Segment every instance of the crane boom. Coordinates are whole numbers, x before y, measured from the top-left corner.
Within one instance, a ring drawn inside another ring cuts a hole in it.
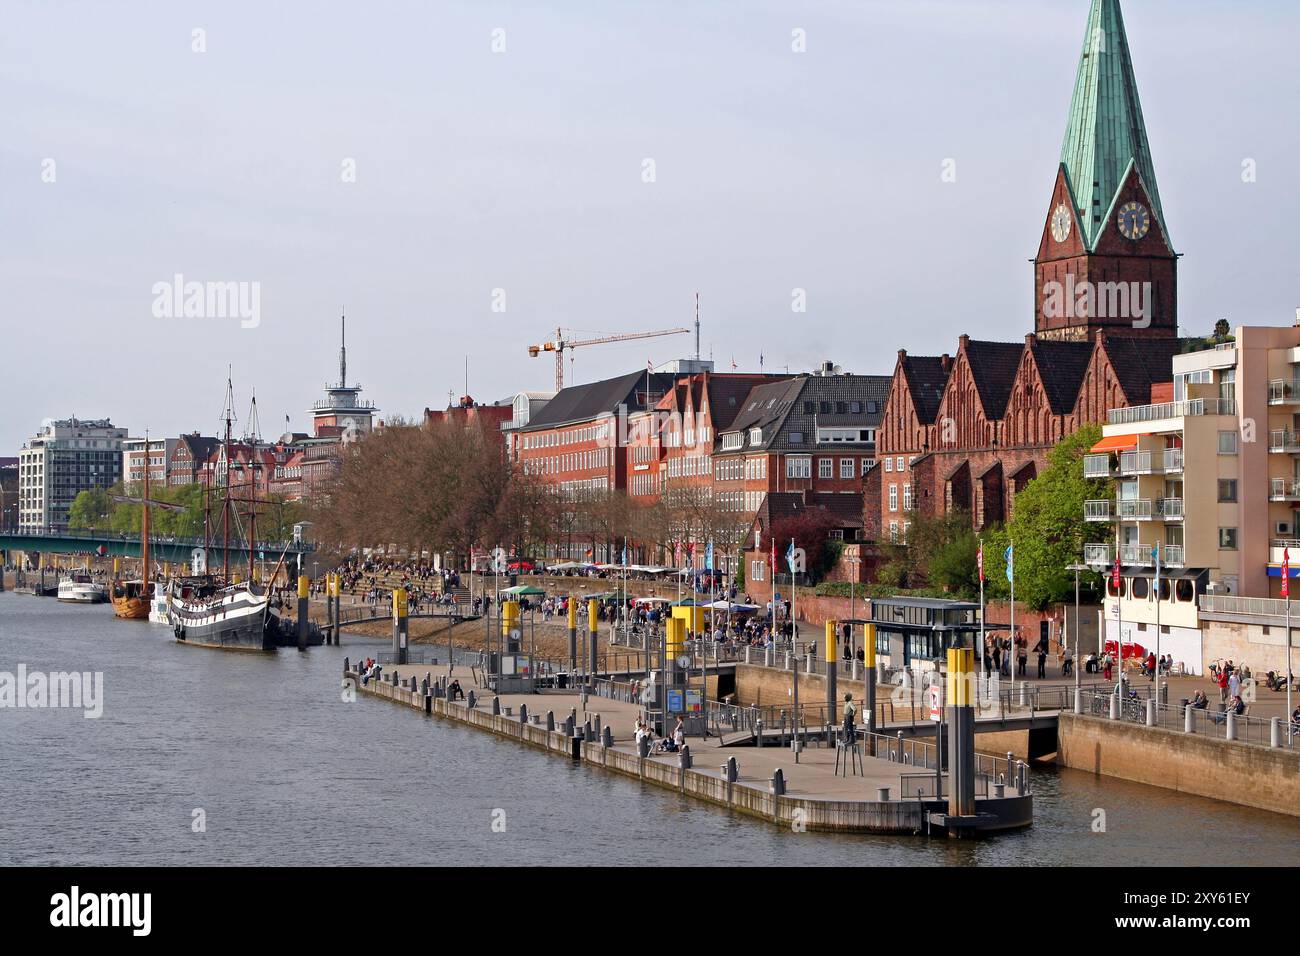
[[[556,372],[555,380],[557,392],[563,389],[563,353],[574,348],[616,342],[636,340],[679,334],[688,334],[692,331],[687,328],[678,328],[662,330],[604,335],[589,339],[577,340],[565,339],[562,329],[557,328],[555,340],[528,347],[529,356],[536,357],[542,352],[555,352]]]

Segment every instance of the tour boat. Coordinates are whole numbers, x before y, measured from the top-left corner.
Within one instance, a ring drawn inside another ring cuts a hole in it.
[[[104,585],[94,581],[89,572],[85,570],[75,570],[68,573],[60,579],[57,592],[57,599],[62,602],[87,604],[102,603],[107,600],[107,591]]]

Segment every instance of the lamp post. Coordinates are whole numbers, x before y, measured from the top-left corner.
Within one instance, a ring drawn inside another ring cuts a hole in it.
[[[1067,566],[1067,570],[1073,570],[1075,581],[1075,612],[1073,633],[1074,655],[1073,669],[1075,676],[1076,691],[1081,687],[1079,670],[1080,660],[1081,621],[1080,614],[1080,572],[1088,569],[1088,565],[1075,563]]]

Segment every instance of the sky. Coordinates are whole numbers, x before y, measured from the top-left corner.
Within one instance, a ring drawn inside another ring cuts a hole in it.
[[[1047,216],[1090,0],[604,0],[557,2],[80,2],[0,0],[0,384],[0,455],[14,455],[46,418],[108,417],[134,434],[216,433],[229,367],[241,419],[256,388],[263,436],[309,429],[308,407],[338,375],[339,314],[348,313],[348,371],[386,416],[414,417],[468,391],[479,402],[553,387],[554,360],[526,353],[562,326],[578,337],[691,326],[699,293],[703,353],[724,370],[805,371],[828,359],[853,372],[890,374],[900,347],[923,355],[956,350],[958,335],[1014,342],[1033,329],[1033,258]],[[1206,333],[1215,323],[1291,325],[1297,306],[1300,5],[1292,0],[1125,0],[1123,7],[1166,219],[1180,260],[1180,327]],[[692,338],[682,335],[574,350],[568,382],[592,381],[694,353]],[[189,315],[160,292],[180,275],[186,283],[241,283],[247,316]]]

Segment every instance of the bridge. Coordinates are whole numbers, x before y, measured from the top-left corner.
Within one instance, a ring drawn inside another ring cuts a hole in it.
[[[103,556],[141,557],[141,542],[139,533],[88,530],[84,531],[21,531],[0,533],[0,551],[54,554],[85,554]],[[205,547],[203,538],[168,536],[150,536],[150,555],[157,560],[175,563],[189,563],[193,550]],[[315,546],[306,542],[254,541],[251,548],[257,560],[274,562],[287,552],[286,565],[295,566],[299,555],[305,556],[314,552]],[[247,563],[250,547],[247,542],[230,541],[231,564]],[[209,541],[210,565],[222,553],[222,544],[218,541]]]

